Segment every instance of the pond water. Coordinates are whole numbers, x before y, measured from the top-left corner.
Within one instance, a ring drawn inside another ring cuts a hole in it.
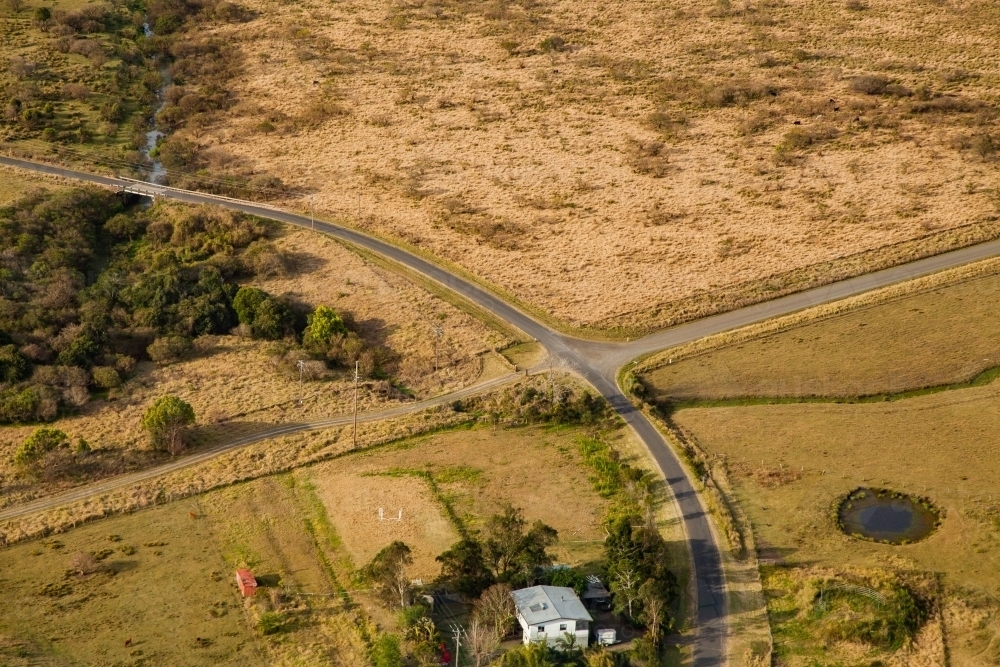
[[[923,502],[910,496],[881,489],[857,489],[843,499],[837,511],[841,529],[849,535],[859,535],[876,541],[897,544],[914,542],[928,536],[939,523],[939,515],[928,502]]]

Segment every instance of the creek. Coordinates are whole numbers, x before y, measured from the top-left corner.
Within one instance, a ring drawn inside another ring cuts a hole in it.
[[[160,141],[166,135],[157,128],[157,118],[159,114],[166,106],[165,90],[170,83],[170,72],[169,65],[160,60],[158,60],[161,79],[161,84],[156,93],[157,106],[152,118],[150,130],[146,132],[146,144],[140,151],[145,160],[151,164],[147,178],[150,183],[162,183],[167,173],[161,162],[153,155]],[[143,30],[146,38],[153,37],[153,32],[148,22],[143,24]]]

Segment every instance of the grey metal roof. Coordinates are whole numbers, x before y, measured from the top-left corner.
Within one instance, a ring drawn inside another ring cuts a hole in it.
[[[572,588],[565,587],[539,586],[532,587],[513,591],[511,594],[518,612],[528,625],[542,624],[559,619],[592,621],[593,620]]]

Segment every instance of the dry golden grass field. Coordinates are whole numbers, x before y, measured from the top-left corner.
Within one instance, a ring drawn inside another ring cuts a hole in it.
[[[529,427],[494,431],[488,428],[445,432],[411,439],[282,475],[267,477],[105,520],[5,548],[0,573],[8,603],[0,620],[0,661],[10,665],[98,663],[327,665],[354,667],[367,661],[366,643],[378,632],[397,630],[396,618],[353,582],[352,573],[392,539],[404,539],[418,556],[411,572],[429,582],[439,572],[432,557],[457,540],[447,506],[472,527],[507,502],[523,509],[528,520],[541,519],[559,529],[558,561],[592,567],[600,552],[603,501],[592,488],[575,443],[586,432],[580,428]],[[252,602],[242,602],[231,579],[233,569],[250,566],[262,587]],[[101,569],[90,575],[64,574],[75,552],[97,553]],[[635,458],[633,438],[622,429],[607,436],[628,458]],[[258,624],[266,613],[277,616],[280,631],[261,637]],[[388,506],[387,518],[397,516],[394,505],[403,504],[403,521],[379,524],[376,512],[381,503]],[[524,481],[525,459],[531,459],[537,489],[532,492]],[[675,521],[664,526],[668,539],[681,538]],[[342,502],[352,489],[363,502]],[[358,606],[345,607],[345,595]]]
[[[1000,658],[1000,468],[997,464],[1000,384],[989,382],[878,402],[834,403],[834,398],[902,391],[932,385],[960,383],[997,364],[993,304],[1000,281],[992,264],[958,270],[952,283],[927,281],[919,291],[889,290],[887,299],[870,298],[831,314],[807,312],[787,327],[762,328],[757,335],[733,332],[643,376],[654,401],[675,404],[669,418],[698,444],[713,462],[724,461],[735,498],[751,523],[760,558],[782,665],[853,664],[864,658],[862,647],[820,641],[799,628],[793,633],[788,620],[811,618],[806,601],[818,568],[850,577],[853,568],[879,573],[876,577],[922,577],[937,572],[942,593],[937,595],[941,630],[928,630],[910,651],[883,657],[888,665],[942,664],[945,643],[952,665],[992,665]],[[839,533],[831,513],[836,500],[858,486],[884,487],[930,497],[945,512],[942,526],[928,538],[912,545],[892,546],[856,540]],[[794,401],[829,395],[830,402]],[[770,397],[784,397],[787,402],[765,403]],[[650,363],[668,362],[670,351]]]
[[[679,358],[668,364],[669,351],[657,358],[658,367],[641,376],[654,402],[725,399],[730,398],[823,396],[846,397],[898,392],[937,385],[965,382],[987,369],[1000,366],[1000,332],[995,325],[995,305],[1000,295],[1000,276],[995,271],[986,276],[974,278],[824,318],[807,320],[798,326]]]
[[[200,338],[194,358],[164,367],[144,362],[121,389],[83,405],[76,414],[58,419],[53,425],[75,438],[84,437],[95,450],[84,479],[140,468],[162,458],[147,449],[147,438],[140,425],[143,413],[154,399],[165,394],[177,394],[192,405],[198,419],[193,438],[199,444],[221,442],[276,423],[308,421],[349,413],[353,408],[353,382],[347,369],[332,370],[325,379],[301,382],[293,366],[281,361],[284,345],[230,336]],[[362,382],[359,394],[359,410],[365,412],[389,408],[468,386],[484,374],[508,373],[508,368],[497,368],[490,350],[509,344],[510,339],[413,283],[361,257],[327,237],[300,230],[283,230],[275,243],[294,265],[288,276],[258,283],[270,292],[311,306],[329,305],[344,315],[368,345],[386,347],[394,357],[388,368],[394,385],[384,380]],[[80,483],[79,479],[44,485],[16,478],[10,457],[37,425],[0,428],[0,484],[4,489],[1,506],[49,487]],[[12,177],[0,191],[0,204],[34,187],[62,187],[43,180]],[[434,327],[440,327],[441,338],[434,337]]]
[[[210,24],[198,29],[240,46],[246,58],[242,77],[228,83],[238,101],[212,123],[179,130],[177,137],[193,141],[216,171],[235,164],[276,175],[305,194],[290,203],[305,211],[311,195],[317,209],[411,243],[461,266],[571,326],[636,331],[997,234],[995,105],[997,101],[1000,8],[986,0],[845,2],[805,0],[658,2],[588,4],[572,0],[497,0],[476,5],[455,0],[396,0],[388,3],[245,0],[257,18],[245,24]]]

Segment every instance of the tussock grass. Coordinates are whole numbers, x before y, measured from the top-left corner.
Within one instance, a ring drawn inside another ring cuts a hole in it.
[[[995,17],[986,4],[955,9],[893,0],[887,4],[805,2],[792,6],[744,7],[731,4],[674,10],[652,5],[588,7],[576,2],[496,3],[478,7],[452,2],[375,6],[360,0],[313,10],[306,21],[295,6],[256,0],[247,3],[258,19],[212,28],[238,44],[256,64],[231,84],[240,101],[195,139],[205,149],[224,143],[226,150],[304,193],[313,194],[319,210],[451,261],[571,327],[627,335],[997,235],[996,204],[986,190],[997,164],[951,136],[983,134],[994,119],[996,36],[986,28]],[[579,178],[591,185],[543,225],[523,202],[549,200],[572,189]],[[652,201],[690,212],[683,224],[647,226],[644,213]],[[334,86],[339,112],[305,125],[294,120]],[[659,141],[670,145],[669,171],[649,149],[633,155],[631,139],[645,147]],[[718,239],[745,237],[749,227],[755,232],[742,253],[718,252]],[[969,34],[962,47],[928,35]],[[735,196],[744,186],[763,195],[753,199]],[[469,203],[442,216],[447,200]],[[265,117],[274,129],[256,130]],[[916,196],[909,188],[931,186]],[[416,63],[413,52],[430,54]]]

